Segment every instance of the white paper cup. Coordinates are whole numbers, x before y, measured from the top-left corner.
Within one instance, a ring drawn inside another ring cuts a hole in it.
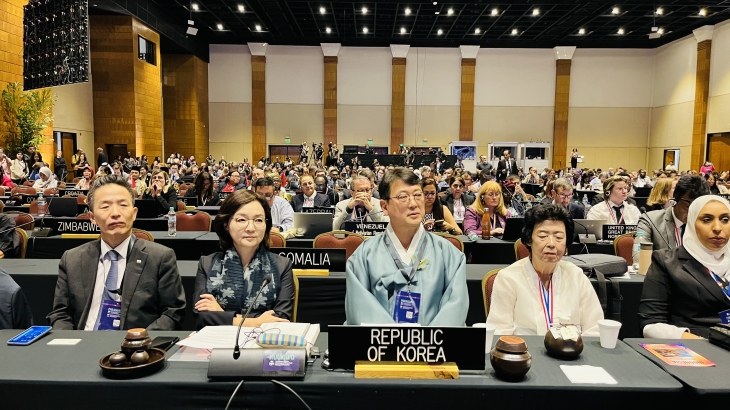
[[[599,320],[598,323],[600,338],[600,343],[603,348],[611,349],[615,348],[617,342],[620,329],[622,324],[619,322],[612,320],[607,320]]]
[[[485,354],[491,352],[492,343],[496,328],[494,325],[485,323],[476,323],[471,327],[480,328],[486,328]]]

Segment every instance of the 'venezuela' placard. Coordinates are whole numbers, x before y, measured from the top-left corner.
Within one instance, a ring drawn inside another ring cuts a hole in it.
[[[388,225],[388,222],[366,222],[344,221],[344,230],[351,232],[356,233],[363,236],[373,236],[381,233],[385,231]]]
[[[327,269],[332,272],[345,272],[346,253],[345,249],[324,249],[302,248],[293,248],[287,247],[285,248],[271,248],[270,251],[279,255],[290,259],[293,263],[292,269]]]

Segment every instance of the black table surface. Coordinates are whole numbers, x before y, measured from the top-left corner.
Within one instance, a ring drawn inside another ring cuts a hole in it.
[[[321,369],[319,359],[308,370],[304,380],[284,381],[314,409],[371,409],[381,405],[387,408],[454,408],[455,404],[477,402],[521,408],[532,408],[550,401],[559,401],[576,405],[590,403],[590,409],[602,408],[615,409],[619,403],[630,404],[634,400],[651,400],[653,407],[678,403],[684,395],[681,384],[628,346],[619,341],[616,349],[601,349],[597,338],[587,338],[582,355],[576,361],[566,362],[546,356],[542,337],[524,337],[532,356],[531,369],[522,383],[508,383],[495,378],[490,365],[484,375],[461,375],[457,380],[355,379],[353,372],[329,372]],[[9,346],[3,342],[18,334],[16,330],[0,331],[0,357],[4,358],[0,371],[0,389],[6,392],[3,396],[3,408],[84,408],[129,409],[133,403],[133,408],[223,409],[238,381],[208,381],[207,376],[207,362],[189,362],[167,361],[163,369],[154,374],[134,380],[111,380],[104,377],[98,365],[100,358],[118,349],[124,335],[123,331],[111,332],[54,331],[29,346]],[[268,381],[246,380],[233,402],[234,408],[303,408],[297,399],[283,388]],[[560,369],[559,365],[589,365],[602,367],[617,381],[616,385],[571,384]],[[82,338],[76,346],[48,346],[48,342],[57,338]],[[326,333],[321,333],[316,345],[323,351],[328,346]],[[183,338],[188,332],[152,332],[150,336],[174,335]],[[178,349],[174,346],[167,354],[172,355]]]
[[[299,276],[298,322],[320,323],[325,331],[328,325],[345,323],[346,317],[344,303],[346,288],[344,272],[330,272],[330,276]],[[46,315],[51,311],[58,271],[58,260],[46,259],[0,259],[0,267],[10,274],[22,288],[31,306],[36,324],[46,324]],[[620,337],[640,337],[637,314],[644,277],[639,275],[632,275],[627,279],[619,279],[623,297],[622,312],[622,326]],[[467,266],[467,289],[469,297],[469,306],[466,322],[469,325],[486,321],[484,309],[481,281],[485,274],[493,269],[503,268],[507,265],[491,264],[480,265],[472,264]],[[191,304],[198,261],[188,261],[178,260],[177,264],[187,299],[186,317],[182,328],[193,330],[195,326]],[[592,279],[592,283],[596,288],[597,282]]]
[[[703,395],[718,395],[723,394],[727,397],[730,393],[730,352],[722,348],[712,344],[708,340],[702,339],[636,339],[630,338],[624,340],[629,346],[651,360],[694,392]],[[647,350],[640,346],[640,343],[664,344],[669,343],[682,343],[688,348],[716,364],[716,367],[693,367],[671,366],[667,364]]]

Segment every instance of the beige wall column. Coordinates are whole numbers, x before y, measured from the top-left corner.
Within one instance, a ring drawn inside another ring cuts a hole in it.
[[[338,106],[337,93],[337,84],[338,54],[341,47],[341,43],[322,43],[321,45],[324,58],[324,126],[323,145],[325,149],[323,164],[326,163],[329,153],[329,143],[337,144],[337,110]]]
[[[460,46],[460,50],[462,55],[461,66],[461,84],[460,107],[460,120],[459,141],[473,141],[474,117],[474,93],[475,79],[476,59],[480,46]]]
[[[704,26],[693,31],[697,44],[696,88],[695,94],[691,154],[691,169],[699,171],[705,159],[706,151],[706,128],[710,73],[711,61],[711,49],[714,26]]]
[[[567,158],[568,147],[567,146],[570,87],[570,77],[572,57],[576,47],[555,47],[556,65],[555,99],[554,108],[554,121],[552,163],[552,168],[557,170],[566,167],[568,163]]]
[[[251,54],[252,76],[252,155],[251,162],[256,163],[262,156],[266,156],[266,69],[266,54],[267,43],[247,43]]]
[[[395,152],[399,152],[399,147],[404,141],[405,105],[406,65],[406,58],[409,49],[409,45],[391,45],[392,61],[392,91],[391,114],[391,132],[390,153]]]

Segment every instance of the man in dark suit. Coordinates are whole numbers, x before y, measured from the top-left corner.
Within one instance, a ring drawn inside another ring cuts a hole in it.
[[[511,158],[510,150],[505,150],[503,154],[505,158],[499,161],[497,171],[497,175],[498,181],[502,181],[506,179],[507,176],[512,174],[517,175],[520,173],[515,160]]]
[[[22,290],[6,271],[0,269],[0,330],[5,329],[25,329],[33,325],[33,317],[31,309],[26,299]]]
[[[293,197],[291,202],[294,212],[302,212],[302,209],[306,207],[310,208],[313,207],[329,207],[331,204],[327,196],[316,192],[314,178],[310,175],[305,175],[300,178],[300,184],[302,193],[298,194]]]
[[[96,166],[97,164],[97,168],[100,166],[104,163],[108,163],[108,159],[106,155],[101,147],[98,147],[97,150],[98,154],[97,161]]]
[[[585,210],[583,205],[572,201],[573,195],[573,185],[566,178],[557,178],[553,184],[553,188],[551,192],[553,198],[546,198],[542,200],[541,205],[553,204],[557,205],[561,205],[567,209],[573,219],[585,219]]]
[[[437,175],[442,175],[444,172],[444,165],[441,161],[441,159],[437,157],[435,160],[434,167],[434,173]]]
[[[74,330],[114,330],[136,328],[146,328],[150,330],[179,330],[185,314],[185,294],[178,271],[174,251],[156,243],[134,238],[132,228],[137,211],[129,184],[120,177],[110,175],[96,179],[89,190],[87,198],[91,221],[99,227],[101,234],[100,240],[90,242],[65,252],[59,264],[59,274],[54,297],[53,311],[46,317],[54,329]]]

